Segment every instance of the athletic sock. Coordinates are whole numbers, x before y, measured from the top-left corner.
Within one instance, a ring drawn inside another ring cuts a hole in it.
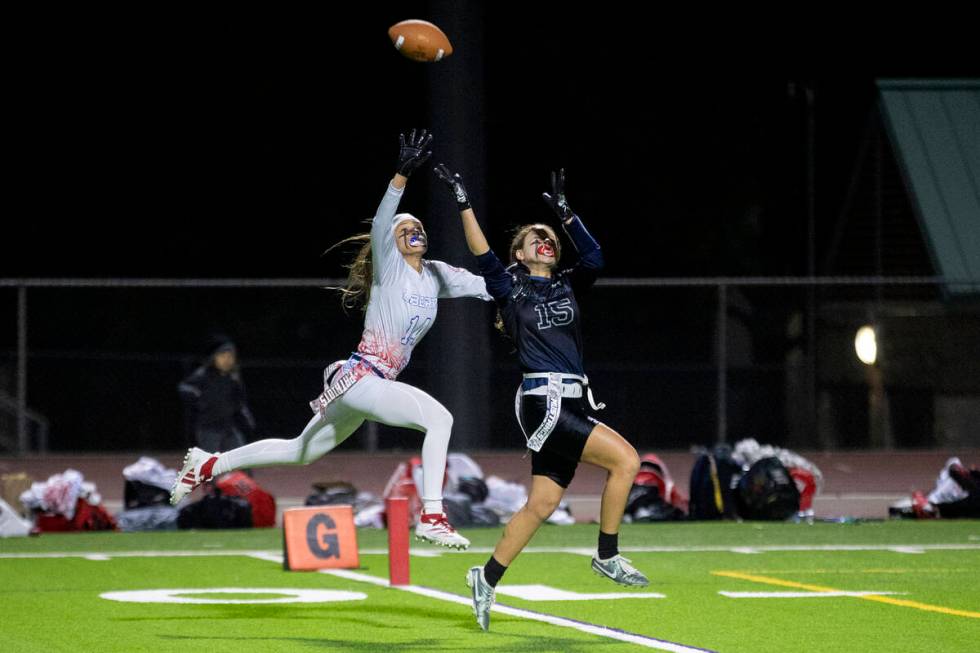
[[[611,558],[618,554],[618,533],[612,534],[608,534],[600,530],[598,541],[598,558],[605,560]]]
[[[423,512],[427,514],[442,514],[444,511],[442,498],[437,500],[423,500]]]
[[[502,565],[492,556],[485,565],[484,568],[484,575],[487,582],[494,588],[508,567]]]

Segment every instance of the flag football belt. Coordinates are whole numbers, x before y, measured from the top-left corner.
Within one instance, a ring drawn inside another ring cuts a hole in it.
[[[585,389],[590,406],[595,410],[605,409],[605,403],[595,403],[587,376],[548,372],[546,373],[527,373],[523,375],[524,380],[518,389],[515,399],[515,412],[519,423],[527,441],[527,448],[538,453],[557,424],[560,415],[562,397],[581,398]],[[544,418],[532,435],[528,436],[521,421],[522,398],[526,395],[543,396],[547,398]]]
[[[313,412],[324,416],[328,405],[346,392],[365,376],[373,373],[384,379],[384,375],[360,355],[354,353],[348,360],[335,361],[324,370],[324,390],[317,398],[309,403]]]

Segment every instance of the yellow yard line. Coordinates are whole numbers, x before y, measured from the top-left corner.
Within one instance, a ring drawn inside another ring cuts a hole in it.
[[[756,575],[733,571],[712,571],[713,575],[733,578],[770,585],[780,586],[817,592],[831,592],[844,591],[832,588],[769,577]],[[971,618],[980,618],[980,613],[949,608],[877,595],[866,595],[854,597],[860,599],[926,611]]]
[[[894,574],[917,573],[973,573],[976,569],[962,568],[958,569],[934,568],[898,569],[893,569],[881,568],[875,569],[870,569],[860,570],[861,573],[876,574]],[[831,570],[828,570],[828,573],[835,573]],[[840,569],[836,571],[840,574]]]
[[[848,569],[810,569],[806,568],[794,569],[780,568],[782,569],[758,569],[744,573],[765,574],[805,574],[809,575],[830,574],[910,574],[933,573],[974,573],[976,569],[966,568],[892,568]]]

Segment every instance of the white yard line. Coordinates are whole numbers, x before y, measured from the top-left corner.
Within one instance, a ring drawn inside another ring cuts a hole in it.
[[[682,653],[703,652],[707,650],[648,637],[616,629],[532,611],[505,606],[498,603],[491,608],[494,612],[569,628],[654,649]],[[408,592],[426,597],[472,607],[472,600],[468,597],[416,585],[392,586],[383,578],[354,571],[338,569],[326,569],[319,572],[345,579]],[[282,556],[273,554],[256,554],[251,557],[282,564]]]
[[[702,653],[708,650],[662,640],[603,626],[528,610],[497,604],[492,607],[493,612],[568,628],[653,649],[678,653]],[[464,596],[420,586],[410,585],[406,586],[391,586],[391,588],[435,599],[471,607],[473,600]],[[380,586],[390,587],[385,579],[346,570],[324,570],[320,572],[351,580],[369,583]]]
[[[564,590],[541,584],[517,585],[508,585],[496,586],[496,594],[510,596],[529,601],[584,601],[607,600],[663,599],[667,596],[661,593],[645,592],[619,592],[583,593]]]

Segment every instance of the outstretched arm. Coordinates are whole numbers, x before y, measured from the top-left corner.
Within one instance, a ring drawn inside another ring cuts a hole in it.
[[[455,267],[438,260],[429,260],[429,265],[439,282],[439,298],[450,298],[475,297],[488,302],[494,298],[487,292],[485,280],[482,276],[474,274],[464,269]]]
[[[454,195],[460,215],[468,248],[477,257],[479,269],[486,283],[486,289],[492,297],[499,300],[507,298],[513,286],[511,278],[495,255],[494,255],[471,207],[465,187],[459,174],[453,174],[445,164],[440,164],[433,169],[438,178],[443,181]]]
[[[466,190],[458,173],[453,174],[445,164],[440,164],[434,168],[434,172],[440,180],[444,182],[454,195],[459,210],[467,244],[472,254],[479,256],[488,252],[490,248],[470,204]]]
[[[552,209],[561,221],[563,226],[579,255],[579,261],[570,271],[574,284],[581,286],[590,286],[594,281],[598,272],[604,267],[604,259],[599,245],[587,230],[581,220],[570,208],[565,197],[565,179],[564,168],[557,173],[552,172],[551,176],[552,194],[546,192],[542,194],[543,199]]]
[[[371,229],[372,257],[374,278],[378,280],[382,278],[385,268],[400,255],[395,244],[392,223],[409,176],[431,156],[430,145],[433,137],[424,130],[417,137],[414,128],[408,138],[403,134],[399,135],[400,146],[396,172],[392,179],[373,220]]]

